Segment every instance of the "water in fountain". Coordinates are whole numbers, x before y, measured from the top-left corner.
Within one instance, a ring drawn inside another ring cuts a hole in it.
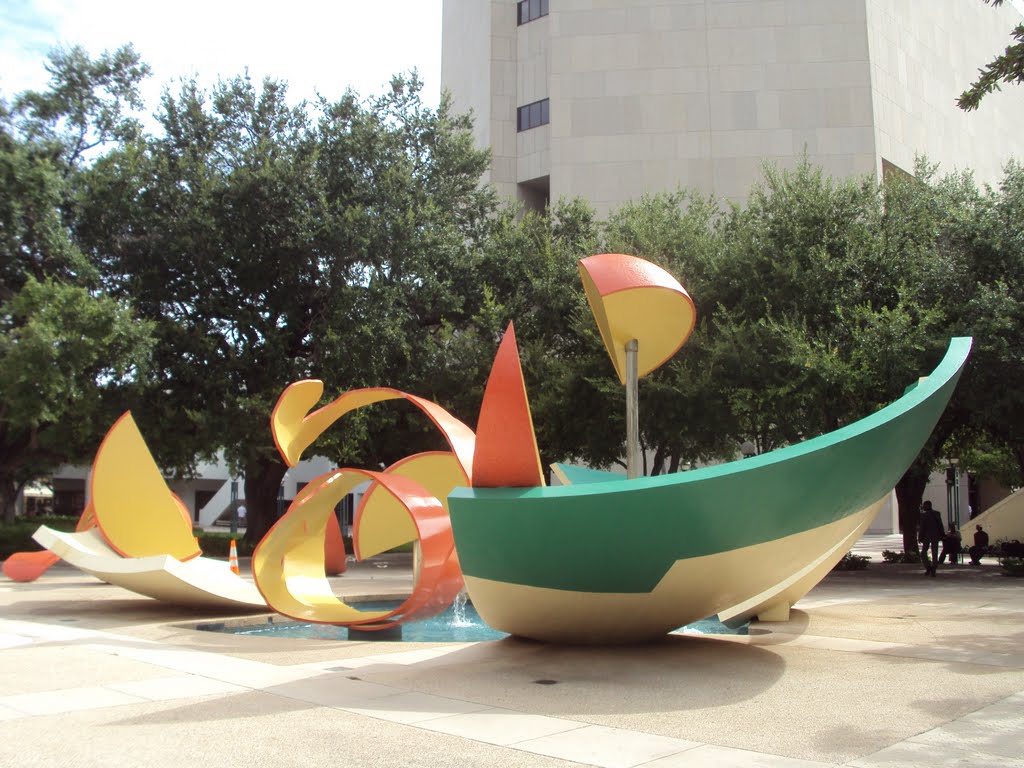
[[[473,642],[498,639],[508,636],[489,627],[482,621],[463,591],[456,598],[452,606],[437,616],[403,625],[402,640],[409,642]],[[348,640],[348,630],[343,627],[321,624],[310,624],[272,619],[260,624],[234,625],[222,623],[198,625],[199,629],[237,634],[332,640]],[[747,634],[747,626],[735,630],[728,628],[713,619],[705,619],[675,631],[682,634]],[[364,611],[390,610],[398,606],[397,602],[358,603],[359,608]]]
[[[476,624],[473,620],[467,616],[466,606],[468,601],[468,594],[464,587],[456,596],[452,604],[451,611],[452,612],[450,625],[454,627],[466,627],[475,626]]]

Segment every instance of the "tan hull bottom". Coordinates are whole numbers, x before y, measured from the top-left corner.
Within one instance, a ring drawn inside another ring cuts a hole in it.
[[[475,608],[490,627],[515,635],[551,642],[589,644],[624,643],[650,640],[696,620],[718,614],[735,621],[773,611],[779,616],[821,580],[863,532],[884,502],[884,498],[857,513],[839,521],[773,541],[718,554],[677,561],[650,593],[590,593],[511,584],[465,575],[466,587]]]

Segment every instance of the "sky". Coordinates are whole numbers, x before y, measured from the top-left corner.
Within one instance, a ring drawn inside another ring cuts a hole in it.
[[[441,0],[287,0],[275,3],[246,3],[217,0],[179,0],[169,3],[140,0],[1,0],[0,5],[0,94],[7,99],[24,90],[46,87],[48,76],[44,69],[47,53],[55,46],[83,45],[92,57],[130,42],[154,71],[142,89],[148,112],[156,111],[162,87],[194,74],[207,89],[219,79],[242,74],[247,66],[254,81],[266,76],[288,81],[290,100],[313,99],[317,93],[336,101],[349,85],[365,98],[382,92],[393,74],[416,68],[424,83],[423,100],[432,107],[438,103],[440,88]]]

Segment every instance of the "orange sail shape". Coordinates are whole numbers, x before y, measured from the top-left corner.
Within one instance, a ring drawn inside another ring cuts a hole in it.
[[[201,555],[185,507],[168,487],[129,411],[111,427],[100,446],[94,462],[91,483],[91,498],[97,524],[108,543],[117,553],[125,557],[139,558],[155,555],[169,555],[182,562]]]
[[[581,259],[578,265],[587,298],[620,381],[625,384],[626,366],[626,344],[633,339],[638,340],[638,376],[642,377],[653,371],[673,356],[685,342],[695,326],[696,312],[692,299],[680,283],[670,274],[659,266],[630,255],[607,253]]]
[[[529,403],[522,372],[513,324],[510,323],[500,344],[486,385],[477,428],[472,477],[472,487],[537,487],[545,484]]]
[[[16,582],[30,582],[36,580],[61,558],[47,550],[39,551],[14,553],[4,561],[2,570],[7,577]],[[96,526],[93,507],[90,501],[83,511],[76,525],[76,531],[80,532]]]

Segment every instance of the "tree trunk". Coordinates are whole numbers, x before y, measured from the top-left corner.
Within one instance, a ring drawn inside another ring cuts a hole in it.
[[[287,468],[281,460],[263,460],[249,462],[245,467],[245,484],[246,526],[245,541],[254,546],[263,538],[276,521],[278,491]]]
[[[2,505],[2,519],[4,525],[10,525],[15,522],[16,514],[16,504],[19,488],[18,484],[12,481],[4,481],[0,483],[0,505]]]
[[[899,510],[899,521],[903,536],[903,544],[904,552],[916,552],[918,548],[917,541],[918,523],[924,490],[927,484],[929,473],[928,468],[923,468],[915,464],[910,467],[897,484],[895,489]]]

